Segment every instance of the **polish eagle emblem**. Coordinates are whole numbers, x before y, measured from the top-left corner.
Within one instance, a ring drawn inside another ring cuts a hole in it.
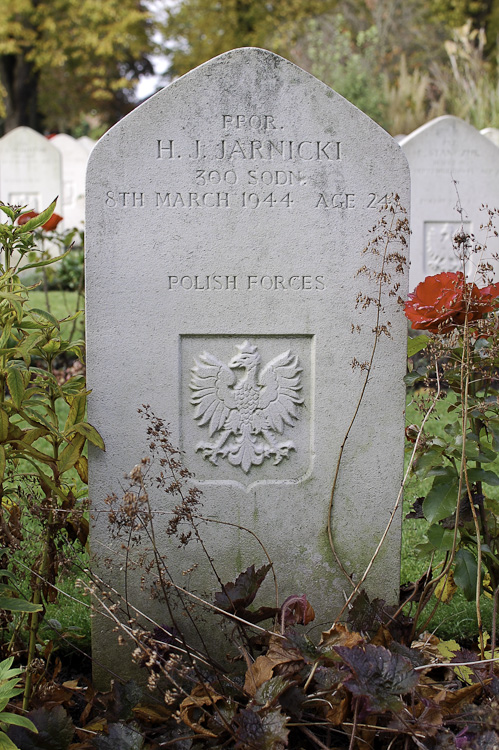
[[[207,351],[195,358],[191,373],[190,387],[193,392],[190,402],[196,407],[194,417],[200,427],[207,427],[212,442],[199,442],[195,451],[202,451],[204,458],[217,466],[219,457],[225,458],[232,466],[239,466],[247,474],[252,465],[260,465],[267,459],[271,458],[276,466],[296,447],[291,440],[278,441],[287,427],[293,427],[299,418],[299,407],[304,403],[301,394],[301,368],[297,357],[288,350],[280,354],[263,366],[258,349],[247,340],[236,346],[238,353],[226,364]]]

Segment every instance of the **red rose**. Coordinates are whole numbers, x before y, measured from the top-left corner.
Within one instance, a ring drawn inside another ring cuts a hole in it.
[[[62,221],[63,217],[57,214],[58,213],[53,213],[52,215],[42,227],[46,231],[51,231],[55,230],[58,224]],[[38,212],[33,211],[29,211],[22,215],[18,220],[18,225],[23,225],[27,223],[30,219],[34,218],[39,215]]]
[[[410,294],[405,306],[406,317],[411,321],[413,330],[427,330],[433,333],[446,333],[452,330],[455,326],[464,324],[466,320],[470,321],[482,318],[485,313],[493,311],[497,306],[497,300],[499,296],[499,282],[480,289],[473,283],[467,283],[464,276],[461,272],[445,272],[427,278],[417,286],[414,292]]]

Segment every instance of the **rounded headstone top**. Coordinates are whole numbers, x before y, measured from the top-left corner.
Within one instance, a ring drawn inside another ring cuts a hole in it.
[[[476,128],[467,122],[453,115],[443,115],[432,120],[419,127],[399,141],[402,148],[425,135],[432,137],[447,134],[451,137],[473,137],[482,135]]]
[[[48,151],[53,150],[56,154],[58,152],[54,145],[43,135],[31,128],[24,126],[20,126],[5,134],[0,140],[0,147],[8,145],[11,146],[15,144],[19,145],[31,143],[37,143],[38,147]]]

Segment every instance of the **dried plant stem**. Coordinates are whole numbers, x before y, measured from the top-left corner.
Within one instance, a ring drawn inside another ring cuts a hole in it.
[[[459,474],[459,478],[452,546],[445,565],[441,573],[434,579],[426,585],[421,598],[420,603],[424,603],[428,594],[435,590],[437,583],[444,578],[448,579],[456,551],[460,512],[460,499],[462,494],[463,484],[463,471],[461,470]],[[461,393],[463,390],[465,380],[468,375],[465,365],[465,360],[464,356],[461,360],[460,376],[461,380]],[[414,623],[411,635],[411,640],[414,636],[418,625],[418,620],[422,610],[422,605],[418,609],[414,618]],[[434,608],[430,616],[425,622],[421,629],[422,630],[426,629],[434,614],[443,594],[443,587],[442,592],[438,598],[437,604]],[[464,438],[462,441],[461,460],[461,468],[464,464],[466,459],[466,442]],[[464,327],[464,337],[467,338],[468,326],[468,320],[466,315]],[[437,379],[438,377],[438,362],[436,367]]]
[[[273,562],[265,546],[255,532],[248,528],[237,524],[213,518],[196,515],[193,515],[193,518],[212,523],[233,527],[246,532],[255,538],[257,542],[262,549],[270,565],[274,581],[275,597],[276,608],[279,608],[279,600],[278,583]]]
[[[202,653],[190,646],[186,649],[175,644],[170,644],[171,648],[181,653],[185,654],[189,653],[197,660],[206,665],[210,664],[204,657]],[[95,574],[92,574],[93,582],[118,597],[121,601],[125,602],[125,597],[116,590],[107,584]],[[130,603],[128,603],[130,608],[139,616],[156,628],[161,628],[161,625],[151,618],[146,614]],[[93,596],[100,605],[102,602],[95,592],[91,592]],[[91,606],[93,611],[98,611],[95,606]],[[178,642],[183,644],[183,641],[179,638],[177,638]],[[112,620],[115,621],[115,617],[113,616]],[[98,613],[102,615],[104,613],[100,612]],[[103,616],[107,616],[105,612]]]
[[[499,600],[499,586],[497,586],[494,592],[493,598],[494,602],[493,611],[492,627],[491,642],[491,659],[494,659],[496,644],[497,612]],[[491,677],[493,673],[493,664],[491,664]]]
[[[466,443],[468,412],[468,402],[470,383],[470,344],[468,332],[468,323],[466,318],[463,337],[464,343],[463,362],[465,366],[461,370],[461,392],[463,393],[462,414],[462,441],[463,449],[461,465],[461,471],[464,475],[468,498],[469,503],[473,517],[476,532],[477,548],[477,573],[475,597],[475,601],[481,658],[485,658],[484,647],[483,627],[480,602],[482,558],[481,536],[479,523],[468,478],[467,462],[465,449]],[[460,502],[460,494],[458,500],[458,506]]]
[[[390,514],[390,517],[376,549],[363,574],[350,595],[346,600],[340,612],[337,616],[335,622],[337,623],[343,614],[357,594],[365,581],[384,542],[387,536],[398,509],[400,507],[403,497],[403,491],[415,458],[416,453],[424,428],[426,422],[434,408],[440,394],[440,380],[437,378],[437,390],[433,402],[425,415],[417,435],[408,465],[398,494],[394,505]]]
[[[351,419],[341,444],[335,470],[327,514],[327,529],[329,544],[336,563],[356,592],[358,588],[354,583],[352,577],[345,568],[337,552],[332,533],[332,515],[335,495],[342,458],[346,444],[358,415],[371,374],[380,335],[380,322],[382,307],[381,303],[383,292],[383,285],[386,281],[386,268],[388,251],[392,236],[394,225],[397,221],[396,213],[392,212],[391,220],[383,250],[381,269],[379,276],[377,295],[375,300],[376,308],[376,322],[374,328],[374,340],[361,391]],[[388,529],[392,524],[393,512],[389,522]],[[395,510],[399,507],[397,502]],[[377,549],[375,555],[379,554]]]
[[[413,667],[414,671],[422,671],[440,666],[449,666],[453,667],[470,666],[476,666],[485,664],[489,664],[499,662],[499,656],[494,658],[486,659],[482,659],[466,662],[433,662],[429,664]]]
[[[306,692],[312,680],[319,665],[319,660],[314,663],[314,664],[308,677],[304,685],[303,690],[306,694]]]
[[[359,397],[354,412],[340,446],[339,454],[337,459],[329,503],[327,519],[327,529],[329,544],[337,564],[351,585],[355,585],[351,576],[346,570],[336,550],[332,530],[332,514],[334,499],[343,453],[348,439],[359,412],[370,377],[379,339],[379,326],[381,311],[381,302],[383,279],[383,274],[387,251],[388,251],[389,239],[386,240],[383,256],[382,269],[378,286],[378,290],[376,310],[376,323],[374,329],[375,333],[373,345],[370,358]],[[390,229],[392,229],[395,218],[393,215]]]
[[[169,580],[166,585],[175,589],[202,606],[206,607],[213,610],[226,617],[236,620],[246,626],[267,634],[286,640],[286,638],[279,633],[272,630],[266,629],[237,616],[232,613],[220,608],[208,601],[196,595],[184,588],[180,586],[171,580]],[[146,617],[141,612],[131,605],[133,609],[143,616]],[[120,596],[119,592],[109,587],[109,589]],[[99,580],[106,585],[100,578]],[[117,551],[113,550],[113,554]]]
[[[327,746],[318,739],[315,734],[305,727],[301,726],[300,731],[312,741],[315,745],[323,750],[330,750],[329,746]]]
[[[350,737],[349,750],[353,750],[356,738],[357,723],[358,717],[358,705],[359,703],[358,698],[355,697],[353,700],[354,704],[354,714],[352,728],[352,732]]]

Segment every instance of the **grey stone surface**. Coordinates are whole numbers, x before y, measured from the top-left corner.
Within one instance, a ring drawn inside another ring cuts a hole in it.
[[[89,418],[105,438],[107,453],[91,451],[90,486],[93,512],[92,549],[113,585],[123,586],[124,551],[108,534],[106,494],[120,491],[125,473],[150,452],[137,408],[146,403],[167,422],[203,495],[203,515],[252,529],[274,561],[281,601],[289,595],[306,593],[322,625],[330,622],[352,588],[334,562],[326,534],[329,500],[339,452],[360,395],[365,373],[350,364],[370,359],[377,308],[356,306],[357,294],[377,295],[377,283],[356,272],[378,260],[363,251],[387,194],[398,193],[407,206],[409,179],[406,157],[391,137],[341,96],[291,63],[267,51],[249,48],[231,51],[199,67],[150,99],[106,133],[91,154],[87,173],[86,264]],[[370,382],[344,451],[333,509],[334,539],[344,567],[358,578],[362,574],[387,524],[402,478],[406,322],[393,296],[383,299],[393,338],[381,337]],[[252,565],[267,562],[255,537],[234,527],[206,524],[201,531],[223,582]],[[178,500],[154,491],[151,497],[158,519],[158,538],[177,582],[188,582],[179,572],[199,563],[189,577],[190,586],[211,596],[220,587],[195,543],[182,550],[165,536],[166,514]],[[365,585],[371,595],[396,601],[399,583],[400,515]],[[163,622],[165,607],[140,590],[140,569],[127,580],[130,598]],[[120,661],[110,646],[109,626],[95,626],[94,645],[99,659]],[[273,604],[273,588],[269,582],[259,603]],[[405,295],[404,277],[398,294]]]
[[[46,208],[62,192],[62,179],[61,154],[50,141],[32,129],[25,127],[18,127],[0,139],[0,200],[6,203],[26,205],[32,210],[40,211]],[[61,215],[61,197],[55,210]]]
[[[58,134],[51,138],[51,143],[59,150],[62,156],[62,168],[63,190],[61,212],[64,218],[66,228],[76,227],[80,228],[83,226],[85,211],[85,177],[89,151],[74,138],[66,134]]]
[[[497,146],[499,146],[499,128],[488,127],[481,130],[479,132],[490,140]]]
[[[453,236],[463,226],[467,232],[473,232],[478,239],[484,238],[479,226],[487,223],[488,215],[480,209],[483,203],[493,208],[499,207],[498,193],[499,183],[499,150],[492,142],[469,124],[453,116],[441,116],[417,129],[403,140],[400,144],[408,159],[411,175],[411,247],[410,286],[411,290],[427,276],[441,272],[462,270],[462,263],[454,253],[452,245]],[[498,250],[497,243],[490,237],[487,254],[479,258],[496,266],[491,254]],[[467,272],[473,278],[475,274],[477,255],[468,265]],[[463,210],[462,220],[457,209],[459,199]]]

